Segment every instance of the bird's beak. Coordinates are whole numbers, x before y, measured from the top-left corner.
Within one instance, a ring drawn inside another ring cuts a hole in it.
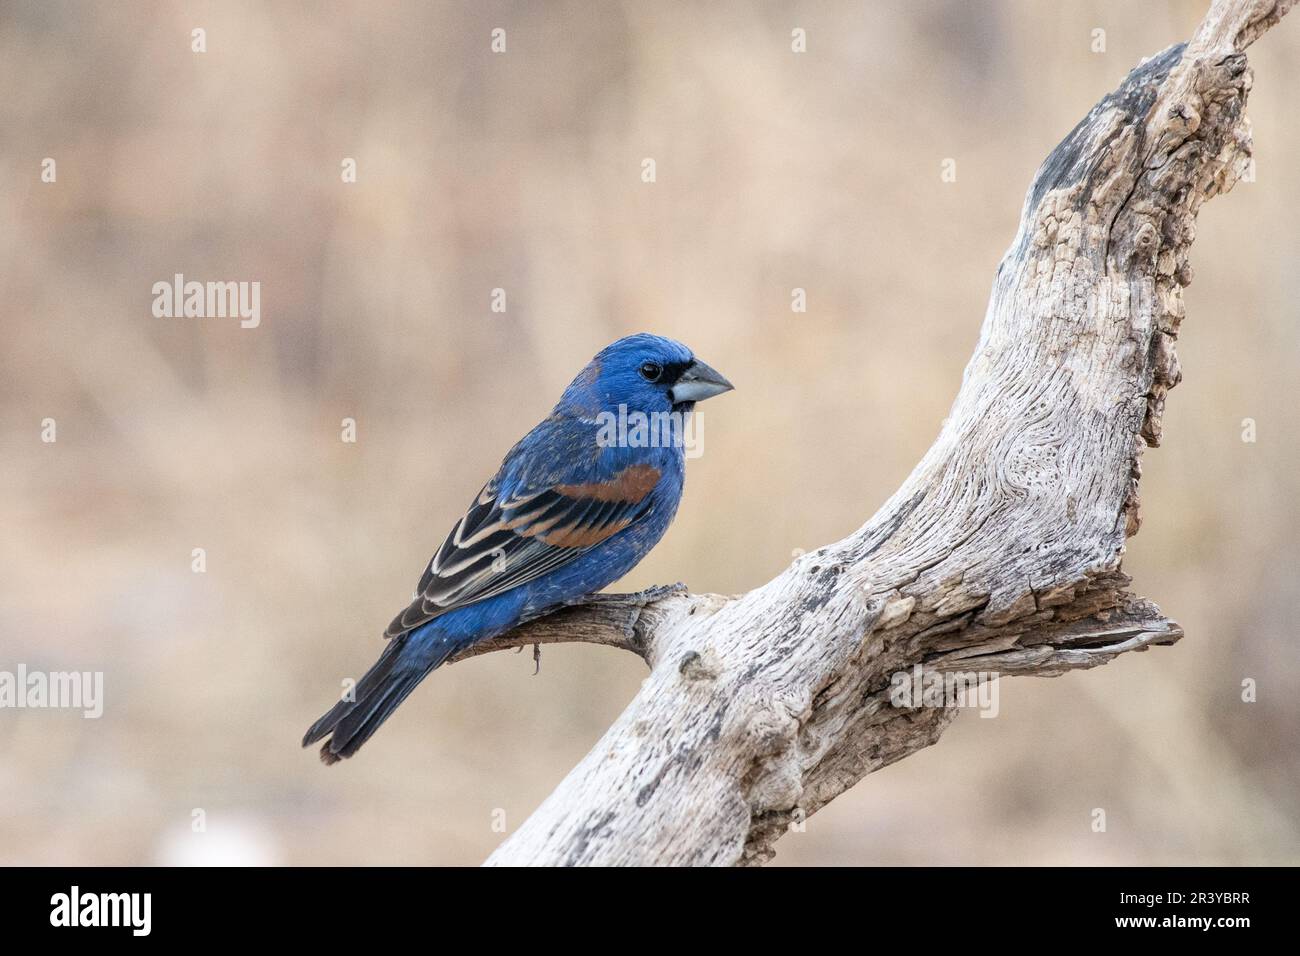
[[[683,372],[669,390],[670,401],[674,404],[702,401],[735,388],[723,375],[702,361],[694,360]]]

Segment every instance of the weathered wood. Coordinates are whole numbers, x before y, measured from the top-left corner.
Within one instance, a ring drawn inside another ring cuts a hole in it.
[[[953,707],[902,709],[889,702],[890,676],[914,667],[1048,676],[1104,663],[1121,653],[1176,642],[1182,631],[1152,603],[1130,594],[1120,559],[1140,524],[1138,485],[1143,447],[1158,444],[1165,396],[1180,378],[1174,346],[1183,316],[1182,288],[1192,279],[1187,257],[1200,204],[1233,185],[1249,161],[1250,131],[1243,109],[1252,78],[1242,51],[1290,8],[1295,0],[1216,0],[1193,40],[1143,62],[1044,161],[1029,191],[1018,233],[998,269],[979,343],[941,435],[898,492],[857,533],[799,559],[779,577],[737,599],[675,592],[657,598],[609,597],[529,623],[485,650],[570,639],[612,644],[640,653],[652,668],[639,693],[600,741],[528,820],[491,855],[489,864],[734,864],[764,861],[790,822],[814,813],[867,774],[935,742],[954,716]]]

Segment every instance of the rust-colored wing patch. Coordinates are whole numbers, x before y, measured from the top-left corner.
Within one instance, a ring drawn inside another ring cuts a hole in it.
[[[570,498],[585,498],[603,502],[639,503],[653,490],[661,476],[660,470],[650,465],[640,464],[623,469],[607,482],[595,482],[555,486],[555,492]]]
[[[585,548],[600,543],[630,525],[633,519],[629,517],[598,526],[575,524],[553,530],[540,536],[542,541],[549,545],[568,548]]]

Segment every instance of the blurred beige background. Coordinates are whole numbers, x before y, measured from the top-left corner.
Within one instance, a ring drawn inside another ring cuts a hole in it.
[[[31,3],[0,6],[0,666],[104,671],[105,715],[97,722],[68,711],[0,711],[0,862],[478,863],[500,840],[493,811],[515,828],[598,738],[644,676],[633,656],[579,645],[546,650],[538,678],[528,655],[481,658],[434,674],[355,760],[325,770],[299,735],[381,648],[380,634],[463,505],[593,352],[620,334],[647,329],[683,339],[739,386],[707,409],[706,442],[674,528],[624,587],[685,580],[695,589],[737,593],[769,579],[793,556],[857,528],[898,485],[936,434],[975,341],[996,263],[1013,235],[1027,183],[1050,148],[1140,59],[1191,35],[1204,2],[425,3]],[[963,715],[937,746],[867,779],[778,845],[778,863],[1300,863],[1297,447],[1300,154],[1300,14],[1251,50],[1258,177],[1202,211],[1180,354],[1186,380],[1168,402],[1165,446],[1145,456],[1144,527],[1125,563],[1137,586],[1187,627],[1183,643],[1054,680],[1004,680],[998,719]],[[180,272],[193,279],[261,282],[261,327],[241,330],[236,319],[154,319],[151,286]],[[491,28],[507,30],[507,53],[490,53]],[[339,441],[342,418],[358,420],[358,442]],[[792,288],[807,289],[808,313],[791,313]],[[808,52],[790,52],[792,28],[807,30]],[[42,158],[57,160],[57,183],[40,182]],[[657,160],[657,183],[640,182],[642,158]],[[343,158],[357,159],[358,182],[340,182]],[[190,52],[192,28],[206,29],[207,53]],[[494,287],[507,289],[507,313],[489,310]],[[1258,703],[1240,702],[1246,677],[1258,680]],[[207,573],[191,573],[194,547],[207,549]],[[39,440],[45,417],[57,420],[57,443]],[[1107,810],[1107,832],[1092,833],[1092,808]],[[957,160],[957,182],[940,182],[943,159]],[[1256,419],[1258,442],[1242,442],[1242,419]],[[1092,53],[1093,29],[1106,30],[1106,53]]]

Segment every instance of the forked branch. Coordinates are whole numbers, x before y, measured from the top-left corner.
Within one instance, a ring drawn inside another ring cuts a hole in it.
[[[1127,540],[1140,528],[1138,487],[1142,449],[1159,443],[1165,397],[1181,378],[1174,346],[1181,326],[1196,215],[1203,201],[1230,188],[1250,162],[1250,130],[1243,109],[1252,78],[1242,51],[1293,6],[1294,0],[1216,0],[1193,39],[1144,62],[1090,112],[1042,164],[1030,189],[1017,235],[998,269],[979,343],[942,433],[902,487],[859,532],[801,558],[769,583],[735,599],[674,591],[661,597],[608,597],[529,623],[483,649],[578,639],[633,649],[648,661],[651,673],[624,713],[546,801],[489,859],[492,864],[735,864],[766,860],[790,822],[811,814],[873,771],[933,743],[955,715],[952,706],[910,709],[890,704],[890,676],[914,667],[1048,676],[1104,663],[1122,653],[1175,642],[1182,632],[1156,605],[1131,593],[1120,567]]]

